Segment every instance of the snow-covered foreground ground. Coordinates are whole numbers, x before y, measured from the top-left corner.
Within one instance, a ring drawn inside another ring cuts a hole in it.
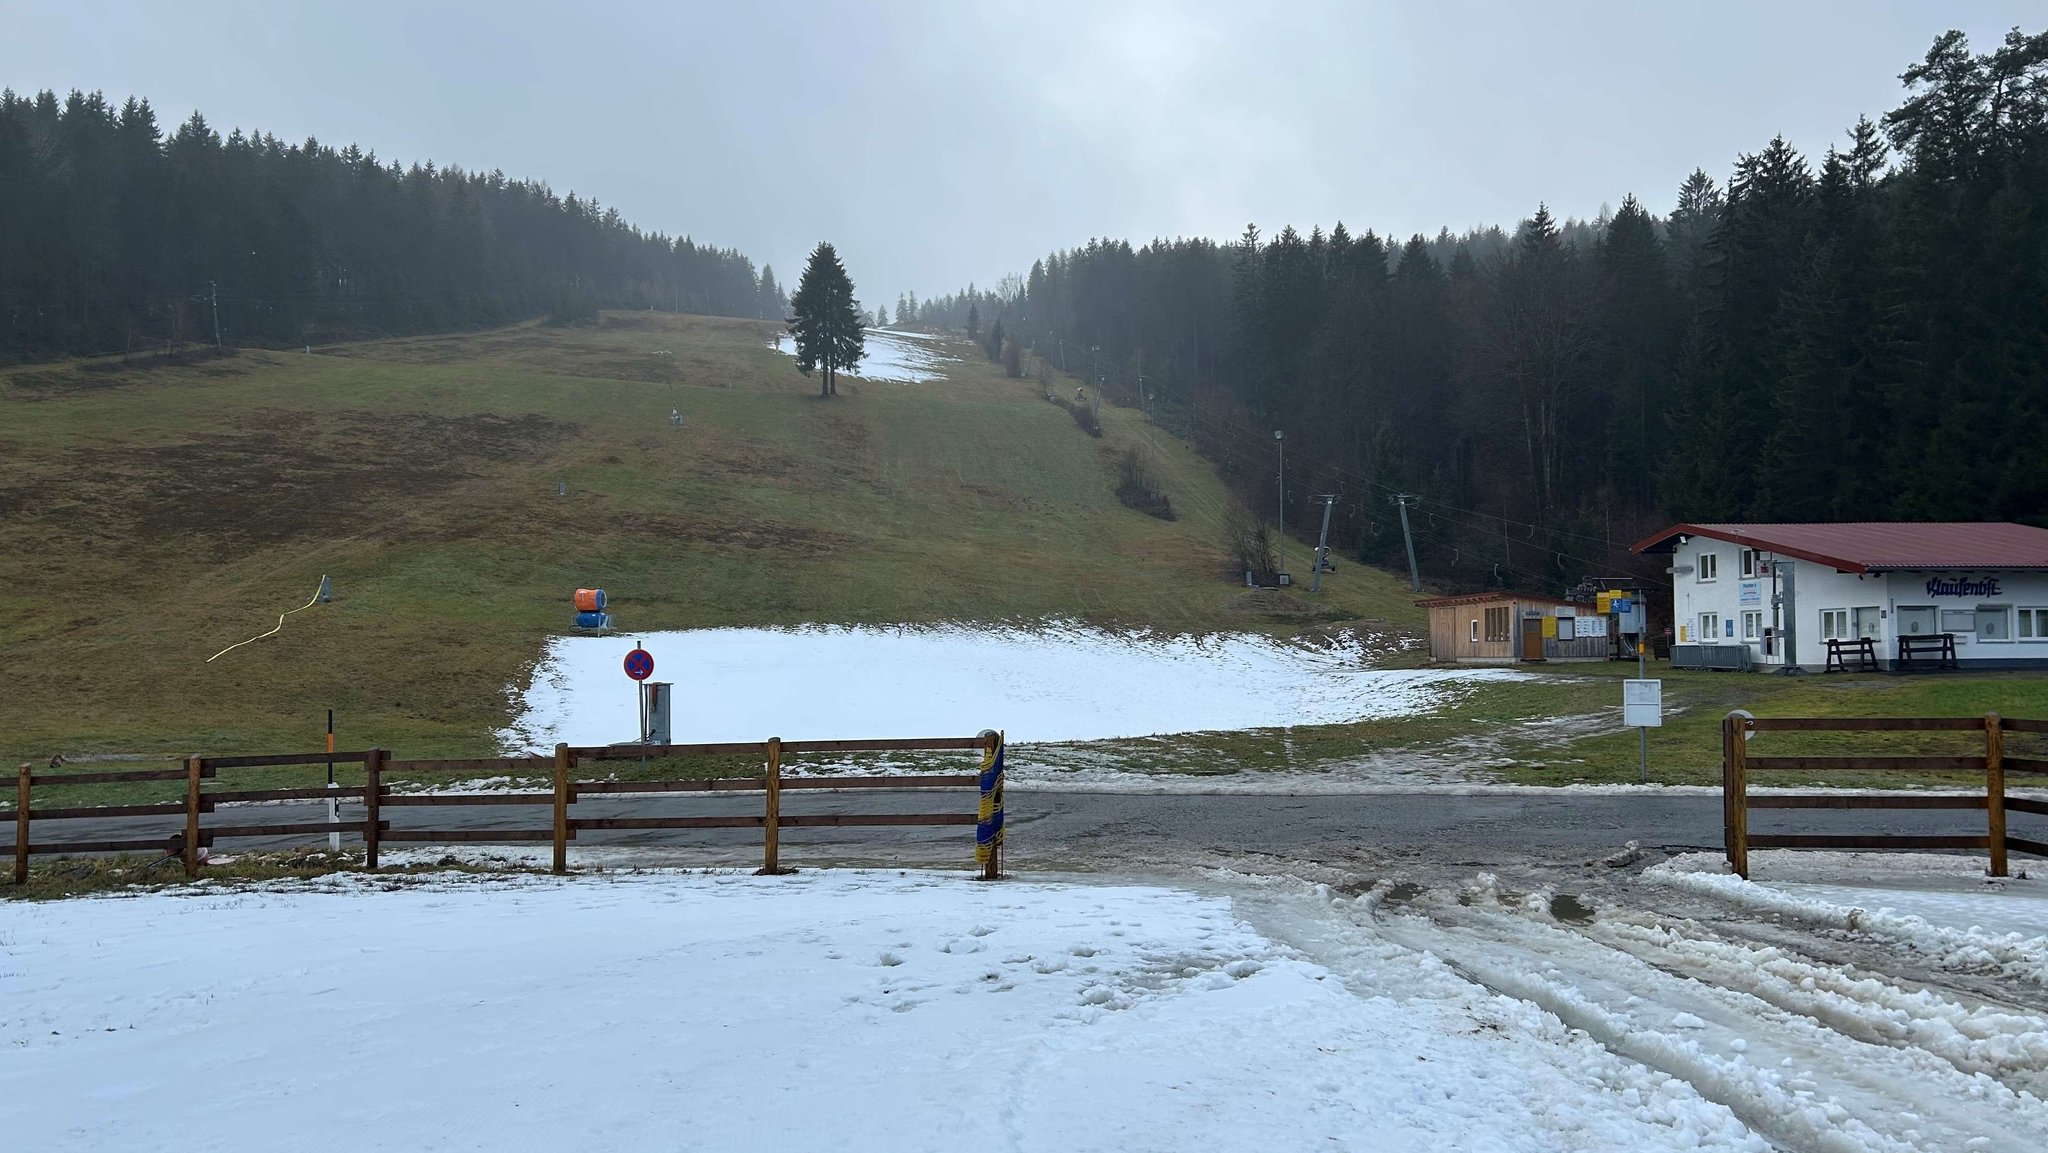
[[[801,1150],[1675,1150],[1768,1147],[1685,1081],[1625,1059],[1525,1002],[1491,993],[1350,918],[1362,906],[1298,884],[1246,901],[1295,938],[1286,944],[1243,920],[1230,898],[1175,888],[1027,882],[981,885],[956,875],[820,873],[778,878],[661,874],[569,879],[449,877],[392,889],[349,876],[298,889],[0,904],[0,1132],[19,1150],[606,1149]]]
[[[971,735],[985,728],[1003,729],[1013,742],[1080,741],[1183,732],[1346,722],[1426,711],[1439,701],[1444,686],[1461,681],[1521,676],[1508,670],[1374,670],[1358,647],[1308,648],[1253,634],[1161,638],[1067,626],[1036,629],[817,627],[790,630],[710,629],[616,637],[554,637],[522,694],[513,725],[498,736],[507,748],[542,751],[559,741],[582,745],[628,741],[638,724],[637,697],[620,664],[637,642],[656,657],[655,679],[676,684],[672,737],[679,742]]]
[[[938,350],[937,338],[930,334],[869,328],[864,335],[865,355],[857,369],[845,374],[865,380],[912,384],[944,379],[946,366],[957,359]],[[770,347],[794,358],[794,340],[785,335],[779,343],[772,343]]]

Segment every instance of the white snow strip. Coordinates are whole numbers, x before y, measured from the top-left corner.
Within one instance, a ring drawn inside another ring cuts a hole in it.
[[[540,751],[559,741],[585,746],[629,740],[637,731],[639,704],[621,663],[637,641],[656,658],[655,680],[675,683],[674,741],[703,742],[972,735],[986,728],[1003,729],[1014,742],[1079,741],[1186,732],[1337,723],[1423,712],[1437,705],[1446,685],[1525,675],[1498,669],[1377,670],[1359,646],[1307,647],[1253,634],[1158,636],[1057,624],[1041,628],[941,626],[923,629],[821,626],[794,629],[711,629],[624,636],[553,637],[522,694],[514,723],[498,737],[508,749]]]
[[[345,875],[294,886],[0,905],[0,1129],[18,1149],[157,1151],[204,1148],[325,1150],[486,1149],[1186,1150],[1207,1149],[1763,1150],[1732,1116],[1679,1083],[1629,1064],[1521,1006],[1436,973],[1424,989],[1356,968],[1343,977],[1237,919],[1227,899],[1160,887],[1015,882],[983,886],[958,875],[811,873],[790,877],[655,874],[567,879],[446,876],[385,891],[386,880]],[[1382,972],[1415,974],[1427,959],[1382,957]]]
[[[865,354],[856,369],[848,371],[847,375],[870,381],[916,384],[945,379],[945,365],[957,362],[957,358],[944,354],[929,344],[938,338],[931,335],[870,328],[864,334]],[[780,341],[769,344],[772,349],[794,357],[796,352],[794,340],[786,335]]]

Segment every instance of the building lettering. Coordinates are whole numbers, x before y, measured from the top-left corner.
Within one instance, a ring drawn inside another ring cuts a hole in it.
[[[1926,595],[1930,597],[1952,597],[1989,598],[2001,595],[1999,578],[1986,578],[1979,580],[1964,578],[1929,578],[1926,584]]]

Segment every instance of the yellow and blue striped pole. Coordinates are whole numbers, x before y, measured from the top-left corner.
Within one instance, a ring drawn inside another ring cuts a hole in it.
[[[982,735],[986,742],[979,782],[980,790],[977,830],[976,861],[981,867],[984,880],[1000,879],[1001,873],[1001,849],[1004,838],[1004,734],[994,730],[984,730]]]

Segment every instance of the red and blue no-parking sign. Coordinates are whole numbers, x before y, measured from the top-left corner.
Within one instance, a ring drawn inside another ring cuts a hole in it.
[[[637,646],[624,657],[623,667],[627,676],[637,682],[646,680],[654,672],[654,661],[651,653]]]

